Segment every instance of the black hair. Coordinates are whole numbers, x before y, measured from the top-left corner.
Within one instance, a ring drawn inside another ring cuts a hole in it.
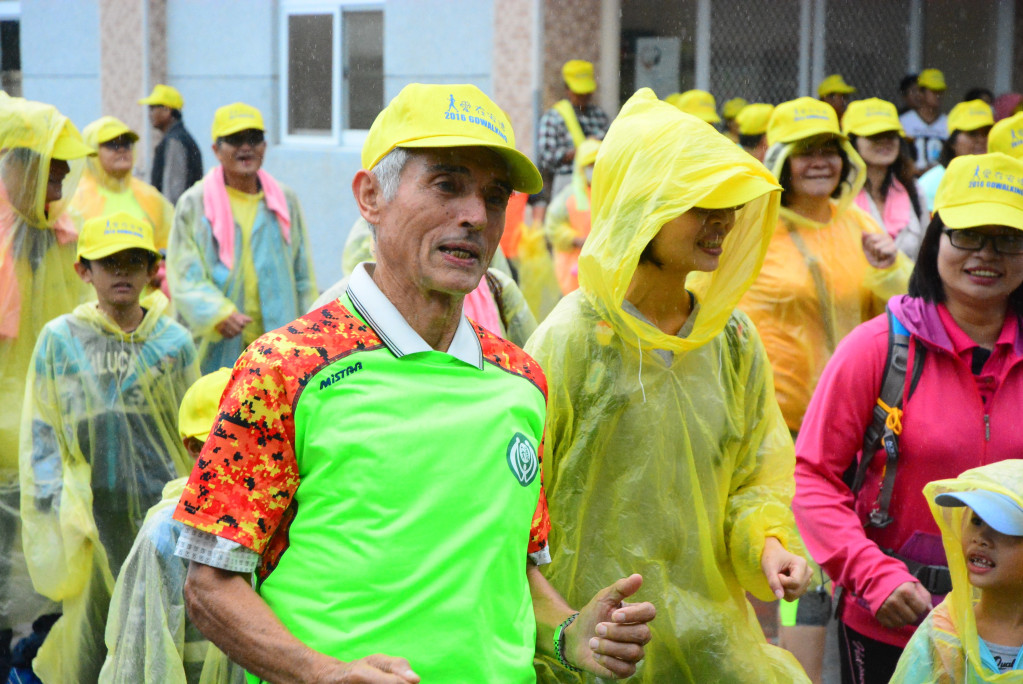
[[[947,168],[948,165],[956,156],[954,149],[958,136],[963,132],[958,130],[952,130],[942,145],[941,151],[939,155],[938,164]]]
[[[147,250],[144,250],[149,258],[147,269],[148,270],[152,269],[155,264],[160,260],[161,256]],[[78,260],[87,270],[91,270],[93,260],[83,257]]]
[[[790,163],[791,155],[785,159],[778,181],[783,189],[781,200],[782,206],[789,206],[789,197],[793,189]],[[842,191],[842,187],[847,181],[849,175],[853,168],[846,151],[838,144],[838,153],[842,161],[842,165],[839,175],[839,182],[834,190],[831,194],[832,199],[840,197]],[[838,140],[836,137],[836,144]]]
[[[989,101],[994,101],[994,95],[992,91],[987,88],[981,87],[975,87],[966,92],[961,102],[966,102],[978,99],[985,99],[985,95]]]
[[[922,212],[919,196],[916,190],[915,165],[912,158],[901,143],[900,136],[899,154],[896,159],[888,168],[881,186],[880,191],[882,198],[886,199],[892,183],[896,179],[902,184],[907,191],[915,215],[919,216]],[[850,133],[849,138],[850,143],[856,150],[856,142],[859,136]]]
[[[743,148],[752,149],[758,145],[764,134],[745,135],[741,134],[739,136],[739,143]]]
[[[170,108],[171,116],[178,121],[182,120],[182,113],[180,109]]]
[[[946,227],[936,211],[924,234],[917,259],[908,284],[908,294],[931,303],[943,303],[947,298],[937,265],[941,236]],[[1023,283],[1008,296],[1008,308],[1019,316],[1023,316]]]
[[[900,93],[904,95],[908,93],[912,86],[916,85],[918,80],[918,74],[914,73],[909,73],[901,79],[899,87]]]
[[[653,240],[651,239],[644,248],[639,257],[638,264],[643,264],[647,263],[657,268],[662,268],[665,264],[654,255],[652,246]]]

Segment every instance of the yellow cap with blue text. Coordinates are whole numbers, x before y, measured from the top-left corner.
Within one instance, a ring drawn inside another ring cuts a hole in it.
[[[995,123],[988,136],[988,152],[1000,152],[1016,158],[1023,159],[1023,111]]]
[[[596,85],[594,77],[594,68],[592,63],[587,61],[574,59],[565,63],[562,68],[562,75],[565,82],[571,92],[578,94],[587,94],[591,93],[596,89]]]
[[[898,111],[893,103],[877,98],[852,101],[848,106],[842,120],[842,129],[845,134],[866,137],[886,132],[897,132],[900,136],[904,136],[904,131],[899,119]]]
[[[934,207],[935,213],[939,214],[944,224],[951,229],[962,229],[988,225],[1006,226],[1023,230],[1023,161],[1001,153],[991,153],[982,155],[964,155],[954,158],[949,164],[937,190]]]
[[[767,130],[769,121],[774,110],[774,106],[767,103],[752,103],[743,108],[739,113],[736,118],[739,125],[739,133],[743,136],[759,136],[764,134]]]
[[[507,164],[513,189],[536,194],[542,187],[542,180],[538,170],[528,157],[515,149],[515,138],[510,121],[502,110],[476,86],[469,84],[413,84],[406,85],[375,119],[366,137],[362,151],[362,167],[369,171],[394,148],[446,148],[479,146],[489,148],[501,156]]]
[[[183,98],[178,90],[170,86],[163,84],[156,84],[152,91],[147,97],[138,100],[138,104],[142,105],[159,106],[165,106],[169,108],[181,110],[184,104]]]
[[[216,109],[211,130],[211,134],[214,141],[222,137],[228,136],[243,130],[265,130],[263,119],[260,111],[255,107],[240,102],[236,102]]]
[[[160,256],[155,244],[153,226],[148,222],[123,211],[106,216],[98,217],[86,221],[79,235],[78,240],[76,260],[86,259],[93,260],[100,259],[125,250],[134,249],[142,249]]]
[[[213,426],[219,411],[219,405],[231,375],[232,369],[223,367],[200,378],[188,388],[181,400],[178,417],[178,433],[183,442],[191,437],[205,442]]]
[[[982,128],[992,126],[994,122],[992,108],[984,100],[977,99],[956,104],[948,114],[948,131],[972,131]]]
[[[776,105],[769,121],[767,132],[767,141],[769,145],[793,142],[823,134],[830,134],[842,139],[846,137],[840,130],[836,112],[832,106],[820,100],[809,97],[803,97]]]
[[[831,94],[848,94],[855,93],[857,89],[845,82],[843,77],[839,74],[832,74],[823,79],[818,87],[818,96],[822,98]]]

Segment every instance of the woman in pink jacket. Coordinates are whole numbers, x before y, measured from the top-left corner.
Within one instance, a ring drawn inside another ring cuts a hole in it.
[[[882,449],[874,455],[861,488],[855,494],[848,483],[862,456],[863,440],[879,397],[888,348],[889,323],[884,315],[860,325],[841,343],[825,369],[808,408],[797,442],[795,515],[809,551],[842,590],[839,608],[843,683],[887,682],[915,625],[942,596],[944,555],[939,534],[921,489],[930,480],[956,477],[961,471],[1023,454],[1023,329],[1023,162],[1001,154],[961,156],[951,162],[937,194],[935,215],[924,236],[908,295],[891,299],[888,310],[910,334],[908,369],[923,353],[922,371],[913,391],[904,390],[897,466],[887,511],[894,520],[882,527],[872,525],[870,514],[884,507],[880,498],[887,459]]]

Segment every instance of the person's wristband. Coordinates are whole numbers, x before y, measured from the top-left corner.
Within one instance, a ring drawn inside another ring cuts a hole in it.
[[[575,672],[581,672],[580,668],[575,667],[569,663],[565,657],[564,652],[565,631],[572,622],[579,616],[578,611],[569,617],[556,628],[553,637],[553,642],[555,654],[560,665],[569,670]]]

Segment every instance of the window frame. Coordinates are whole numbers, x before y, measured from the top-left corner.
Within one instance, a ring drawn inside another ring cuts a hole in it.
[[[348,12],[385,11],[385,0],[281,0],[279,8],[280,43],[279,55],[279,110],[281,125],[280,139],[282,144],[316,147],[344,147],[361,148],[369,129],[341,129],[344,81],[343,46],[344,14]],[[331,15],[333,32],[331,66],[332,71],[331,98],[331,132],[326,135],[293,134],[289,132],[289,67],[288,62],[290,45],[288,21],[292,15]]]

